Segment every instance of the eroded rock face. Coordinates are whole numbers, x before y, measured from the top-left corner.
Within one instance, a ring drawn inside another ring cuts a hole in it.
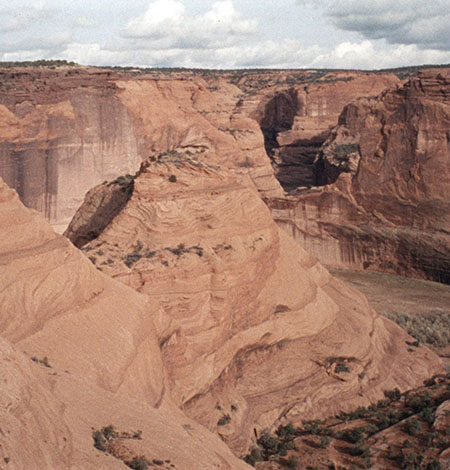
[[[382,396],[384,390],[398,387],[405,390],[441,368],[433,353],[424,348],[408,352],[405,333],[390,322],[377,316],[362,295],[335,279],[284,232],[277,227],[249,177],[207,166],[166,159],[146,163],[135,180],[133,194],[124,208],[110,223],[99,237],[82,248],[101,270],[142,293],[162,308],[166,315],[158,325],[163,360],[174,399],[190,416],[221,436],[238,453],[245,452],[255,430],[260,432],[281,418],[306,419],[367,403]],[[82,206],[76,217],[92,226],[96,222]]]
[[[329,185],[324,188],[317,188],[297,196],[274,200],[270,203],[276,220],[300,241],[307,250],[329,265],[386,271],[426,278],[442,282],[450,282],[450,240],[448,234],[450,223],[450,154],[448,144],[448,130],[450,126],[450,86],[448,69],[423,73],[400,88],[387,91],[375,99],[362,99],[346,107],[340,116],[339,123],[323,147],[316,163],[317,183]]]
[[[122,445],[128,457],[145,455],[149,459],[170,460],[177,468],[230,469],[249,468],[234,456],[222,441],[179,410],[172,400],[159,346],[158,318],[165,316],[162,309],[151,305],[148,298],[100,273],[66,238],[55,234],[40,214],[24,207],[15,193],[0,180],[0,359],[2,374],[0,389],[0,410],[2,433],[0,456],[13,469],[62,468],[124,468],[123,461],[93,447],[92,431],[111,424],[119,431],[132,432],[142,431],[142,440],[127,439]]]
[[[309,83],[296,85],[286,89],[279,84],[269,92],[265,91],[256,110],[252,114],[259,122],[265,138],[266,149],[273,162],[276,177],[287,191],[300,186],[311,186],[316,184],[314,173],[314,161],[321,146],[325,141],[336,124],[344,106],[360,97],[376,96],[384,90],[401,82],[395,75],[357,72],[331,72]]]
[[[40,69],[0,69],[1,80],[8,85],[0,88],[0,176],[17,191],[25,204],[42,212],[55,228],[63,230],[83,200],[85,193],[95,185],[138,170],[140,163],[150,155],[168,152],[189,151],[203,159],[226,166],[236,166],[250,173],[263,194],[269,196],[282,195],[281,187],[274,178],[263,148],[263,139],[257,123],[247,117],[235,106],[242,91],[219,78],[209,85],[199,76],[191,76],[180,79],[163,78],[155,81],[152,76],[134,77],[100,69],[79,67],[58,70]]]

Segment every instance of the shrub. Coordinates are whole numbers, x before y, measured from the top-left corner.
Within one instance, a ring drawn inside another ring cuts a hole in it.
[[[362,442],[359,442],[355,444],[355,446],[350,449],[350,454],[353,456],[358,456],[367,458],[371,456],[370,451]]]
[[[125,462],[127,466],[135,470],[147,470],[149,467],[149,463],[145,457],[143,456],[139,456],[141,457],[134,457],[131,461],[127,462]]]
[[[441,464],[438,461],[434,460],[431,462],[427,464],[426,470],[441,470],[442,468]]]
[[[321,448],[326,448],[330,445],[331,441],[331,438],[328,436],[323,436],[320,438],[320,442],[319,444]]]
[[[350,372],[350,369],[343,363],[339,363],[336,365],[335,372],[337,373],[346,372]]]
[[[103,452],[106,450],[106,446],[107,442],[101,431],[98,430],[93,432],[92,436],[94,440],[94,447]]]
[[[173,175],[170,175],[168,179],[170,181],[168,182],[175,183],[177,181],[177,177],[176,176],[172,174]]]
[[[414,419],[410,420],[405,423],[405,431],[412,436],[416,436],[418,433],[420,429],[420,425],[418,420]]]
[[[292,456],[292,455],[288,458],[287,463],[287,467],[294,470],[298,468],[299,462],[296,456]]]
[[[225,414],[227,415],[224,415],[218,420],[217,425],[219,426],[223,426],[227,424],[231,421],[231,416],[229,414]]]
[[[393,389],[395,390],[385,391],[384,390],[384,395],[389,399],[394,401],[395,400],[399,400],[401,397],[401,393],[399,389],[397,388]]]

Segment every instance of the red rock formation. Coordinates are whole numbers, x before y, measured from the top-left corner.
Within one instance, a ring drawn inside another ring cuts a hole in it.
[[[450,94],[449,69],[425,72],[402,87],[385,92],[375,99],[362,99],[346,107],[340,116],[339,123],[324,146],[316,163],[318,183],[330,185],[298,195],[270,202],[275,218],[309,250],[325,263],[330,265],[395,272],[402,274],[427,278],[443,282],[450,282],[450,239],[448,234],[450,225],[450,157],[447,134],[450,127]]]
[[[99,237],[82,248],[101,270],[149,297],[153,305],[162,307],[166,315],[159,321],[161,350],[174,399],[190,416],[221,435],[235,451],[245,452],[255,427],[259,432],[282,417],[307,419],[368,402],[382,396],[382,391],[396,386],[406,390],[439,368],[425,348],[408,353],[405,334],[392,323],[377,316],[360,294],[335,279],[276,225],[249,177],[194,162],[188,163],[185,156],[173,154],[145,164],[134,182],[133,194],[124,208],[110,223]],[[96,226],[90,202],[105,190],[103,185],[93,190],[76,217],[79,231],[83,218],[90,227]],[[335,370],[339,361],[347,362],[350,372],[341,374]],[[227,416],[225,422],[220,426],[220,419]]]
[[[174,405],[161,359],[157,322],[163,312],[150,305],[146,297],[100,273],[66,238],[55,234],[39,213],[24,208],[16,194],[0,180],[0,360],[2,375],[0,390],[1,441],[0,454],[2,464],[8,460],[8,468],[18,469],[71,468],[95,469],[102,468],[124,468],[123,462],[93,447],[92,431],[111,424],[121,431],[142,431],[142,440],[126,440],[127,453],[133,456],[145,455],[149,459],[169,459],[177,468],[228,469],[248,468],[246,464],[234,457],[222,441],[185,415]]]
[[[274,178],[263,148],[263,140],[258,125],[239,111],[234,109],[241,93],[239,89],[221,80],[215,80],[211,90],[201,77],[191,76],[175,80],[164,78],[157,81],[151,76],[135,77],[101,69],[82,68],[56,69],[0,69],[0,76],[7,86],[0,88],[0,175],[12,187],[16,189],[24,203],[43,212],[55,228],[64,229],[81,203],[86,192],[100,182],[137,171],[142,160],[151,154],[187,150],[210,162],[227,166],[236,166],[250,173],[264,195],[271,196],[282,195],[281,188]]]
[[[260,124],[265,137],[267,151],[273,161],[276,176],[285,189],[289,190],[300,186],[310,186],[314,184],[314,160],[321,146],[329,135],[332,128],[337,124],[338,118],[344,106],[358,98],[376,96],[382,91],[400,82],[394,74],[381,74],[358,72],[330,72],[309,82],[305,76],[306,84],[299,84],[287,88],[278,83],[273,89],[263,91],[264,95],[260,97],[257,109],[249,112]]]

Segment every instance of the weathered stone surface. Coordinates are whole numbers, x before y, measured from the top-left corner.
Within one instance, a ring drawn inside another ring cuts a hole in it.
[[[94,448],[93,430],[112,424],[120,431],[142,431],[142,440],[126,440],[130,455],[146,455],[148,459],[170,459],[178,468],[227,469],[249,468],[233,455],[220,439],[189,418],[176,407],[171,399],[159,345],[159,331],[154,321],[164,313],[150,304],[148,298],[100,273],[66,238],[55,234],[40,214],[24,207],[15,193],[0,180],[0,359],[2,374],[0,389],[1,444],[0,457],[9,459],[8,468],[18,469],[71,468],[95,469],[102,468],[124,468],[124,463]]]
[[[421,348],[412,353],[407,351],[407,336],[392,323],[377,316],[362,295],[335,279],[274,223],[271,215],[248,176],[203,165],[187,164],[181,157],[179,162],[166,159],[146,163],[135,180],[133,193],[126,206],[110,223],[99,237],[82,248],[105,273],[146,295],[166,312],[165,323],[160,323],[160,340],[162,355],[174,399],[190,416],[221,435],[235,451],[244,453],[255,429],[259,432],[281,418],[311,418],[364,404],[381,397],[384,390],[397,386],[403,390],[420,383],[428,375],[440,367],[429,350]],[[91,214],[81,207],[76,217],[94,226]],[[350,372],[339,375],[335,370],[338,361],[347,362]],[[229,414],[230,420],[221,427],[220,418]]]
[[[450,154],[448,144],[448,134],[450,126],[450,94],[449,69],[423,73],[399,88],[385,92],[375,99],[362,99],[346,107],[340,117],[339,123],[322,149],[316,163],[317,181],[328,185],[282,199],[272,200],[270,204],[277,221],[302,243],[305,248],[328,265],[385,271],[449,282],[450,262]]]
[[[40,210],[57,230],[64,230],[89,189],[103,181],[137,171],[141,162],[151,154],[189,150],[198,157],[220,165],[237,167],[251,174],[263,195],[274,196],[282,194],[281,188],[274,178],[263,147],[263,139],[258,124],[235,108],[242,92],[236,87],[219,79],[209,86],[199,75],[181,79],[154,79],[151,75],[138,78],[100,69],[77,68],[68,70],[30,69],[0,69],[2,80],[10,85],[9,89],[0,87],[0,175],[9,185],[17,190],[23,202],[29,207]]]

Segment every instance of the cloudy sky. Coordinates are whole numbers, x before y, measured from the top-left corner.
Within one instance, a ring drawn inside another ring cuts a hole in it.
[[[227,68],[258,67],[285,68],[354,68],[373,69],[418,64],[450,63],[450,0],[218,0],[214,1],[198,0],[0,0],[0,61],[47,59],[65,59],[88,65],[119,65]]]

